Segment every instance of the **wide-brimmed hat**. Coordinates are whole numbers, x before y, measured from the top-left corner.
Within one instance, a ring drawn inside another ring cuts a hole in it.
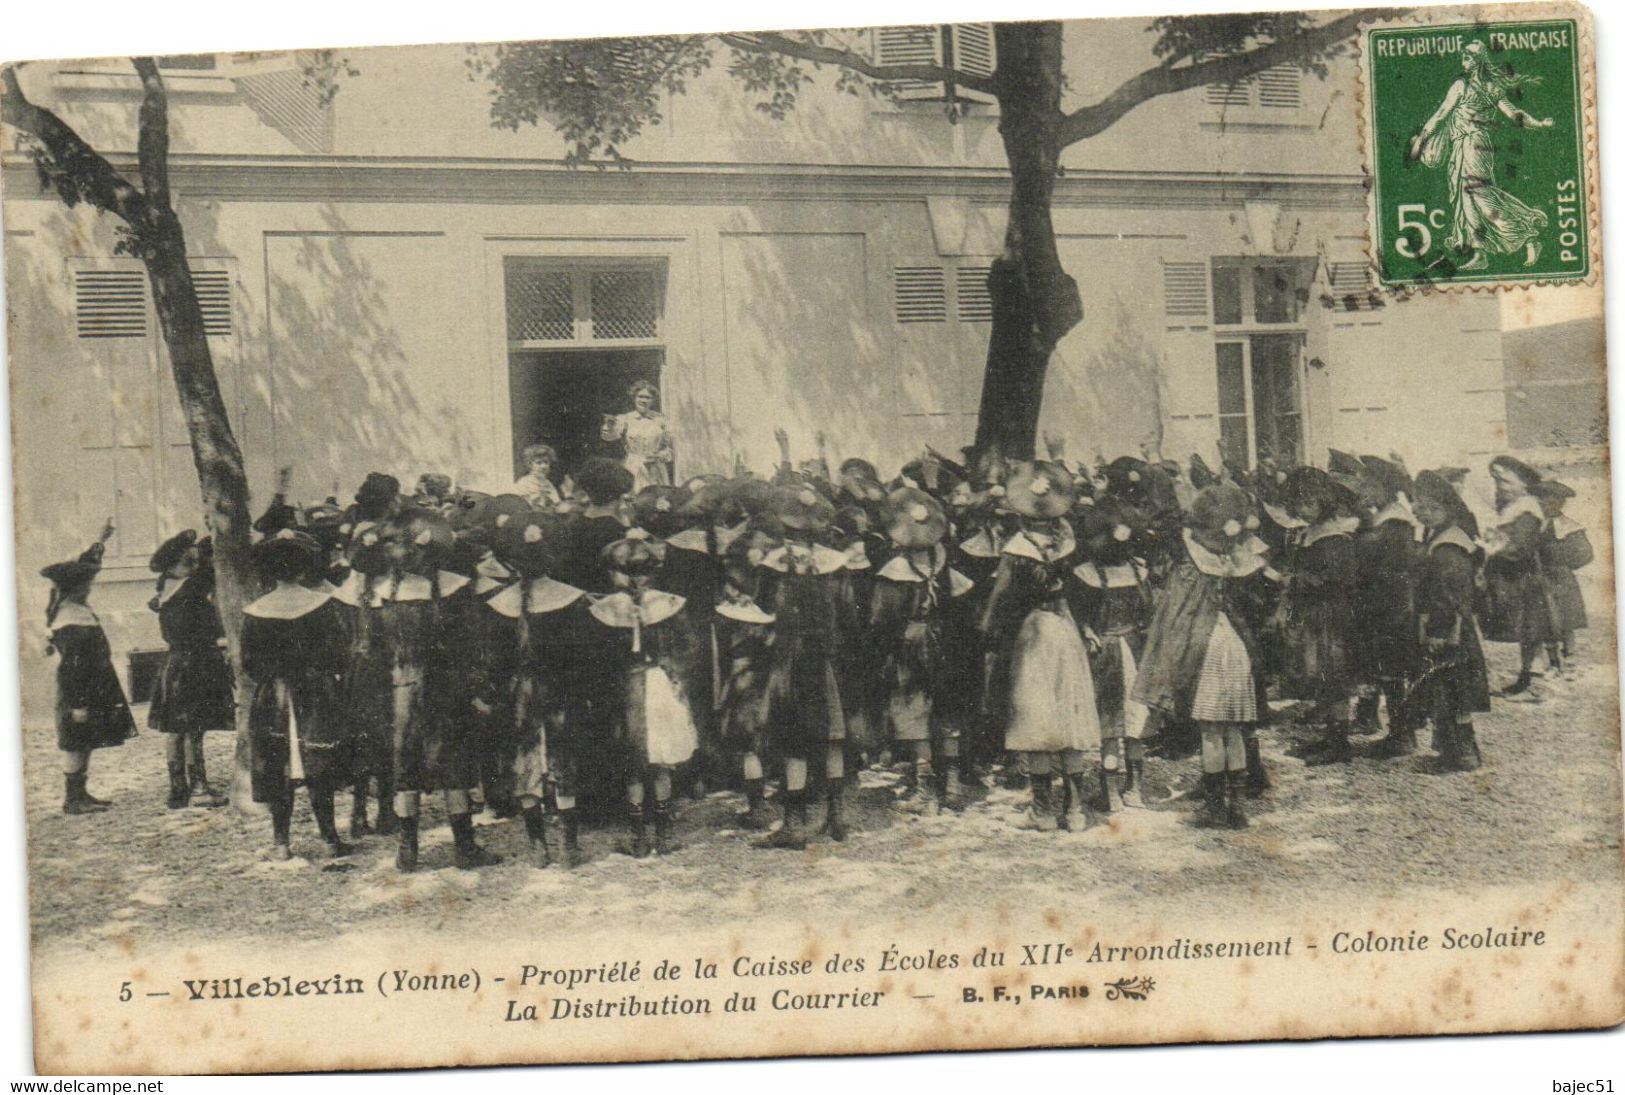
[[[527,520],[536,511],[524,497],[516,494],[499,494],[476,504],[479,523],[495,531],[512,522]]]
[[[265,578],[272,581],[296,581],[304,577],[314,569],[321,557],[321,546],[315,537],[298,529],[285,528],[255,544],[252,550],[255,566]]]
[[[60,589],[72,589],[83,585],[94,579],[101,569],[104,552],[103,544],[99,542],[92,545],[74,559],[53,563],[41,569],[40,575]]]
[[[887,536],[898,547],[905,550],[916,550],[936,546],[947,532],[948,520],[939,502],[929,493],[921,489],[904,487],[893,491],[888,495],[884,510],[884,519]]]
[[[1420,501],[1425,499],[1439,505],[1449,513],[1453,522],[1475,539],[1479,531],[1476,518],[1444,473],[1452,469],[1422,470],[1413,481],[1414,500]]]
[[[1393,460],[1373,455],[1361,455],[1362,476],[1379,485],[1388,495],[1409,494],[1412,488],[1411,478],[1402,465]]]
[[[1120,497],[1107,495],[1092,505],[1079,508],[1072,521],[1080,553],[1086,560],[1103,565],[1117,565],[1128,562],[1143,551],[1149,523],[1141,510]]]
[[[488,524],[490,506],[493,496],[485,492],[474,490],[464,490],[457,495],[452,506],[444,513],[447,519],[457,531]]]
[[[378,472],[369,472],[355,494],[355,502],[368,511],[375,514],[394,500],[400,494],[400,483],[394,476]]]
[[[797,531],[817,531],[827,528],[834,518],[835,506],[811,485],[804,484],[797,487],[774,487],[771,499],[771,512],[785,528]]]
[[[1304,501],[1312,498],[1318,501],[1321,513],[1319,518],[1324,519],[1338,513],[1347,516],[1356,516],[1360,511],[1359,499],[1352,490],[1327,471],[1309,466],[1301,466],[1292,470],[1282,485],[1281,498],[1288,510],[1297,512]]]
[[[1001,506],[1006,511],[1030,518],[1051,519],[1063,516],[1072,510],[1077,494],[1075,479],[1061,464],[1044,461],[1033,461],[1014,464],[1005,485]]]
[[[686,526],[682,506],[688,500],[686,493],[682,488],[668,485],[653,484],[643,488],[632,498],[633,524],[654,536],[662,538],[676,534]]]
[[[175,566],[197,542],[199,533],[194,529],[185,529],[166,540],[159,546],[149,560],[149,569],[155,573],[165,573]]]
[[[608,505],[632,492],[634,480],[631,472],[620,462],[604,457],[594,457],[587,460],[578,468],[573,477],[576,486],[583,491],[594,505]]]
[[[629,577],[652,576],[658,572],[665,555],[664,542],[654,539],[643,530],[634,528],[626,536],[607,545],[600,553],[600,559],[609,570]]]
[[[1566,484],[1554,479],[1544,479],[1531,488],[1531,493],[1537,498],[1543,501],[1562,502],[1575,496],[1575,491]]]
[[[1344,451],[1336,449],[1329,449],[1327,465],[1325,470],[1329,474],[1345,481],[1351,481],[1359,476],[1365,468],[1358,457]]]
[[[744,514],[752,517],[772,510],[777,489],[773,483],[755,477],[744,477],[729,481],[728,486],[732,503]]]
[[[1206,462],[1200,454],[1192,453],[1190,458],[1188,478],[1192,487],[1199,490],[1215,484],[1219,481],[1219,477]]]
[[[1251,498],[1240,488],[1231,484],[1220,483],[1204,488],[1193,499],[1185,522],[1192,531],[1222,538],[1237,545],[1251,534],[1256,521]]]
[[[1529,464],[1517,458],[1507,455],[1500,455],[1490,461],[1489,467],[1493,476],[1497,469],[1502,469],[1517,477],[1527,489],[1542,481],[1543,477],[1541,473]]]
[[[383,537],[384,527],[380,525],[372,525],[363,529],[353,532],[346,545],[344,554],[352,570],[367,577],[377,577],[387,574],[391,568],[392,563],[390,550]]]
[[[873,506],[883,504],[889,496],[885,486],[875,478],[853,474],[843,476],[837,490],[837,502],[851,502],[865,506]]]
[[[436,511],[417,507],[404,512],[386,526],[383,538],[388,542],[395,565],[403,571],[428,575],[439,569],[449,559],[455,544],[455,532],[448,521]]]
[[[565,519],[542,513],[531,513],[506,523],[491,534],[491,547],[497,558],[523,576],[529,578],[543,577],[550,573],[557,564]]]
[[[1149,488],[1149,477],[1152,467],[1146,460],[1126,455],[1112,460],[1104,469],[1107,491],[1132,502],[1142,500]]]

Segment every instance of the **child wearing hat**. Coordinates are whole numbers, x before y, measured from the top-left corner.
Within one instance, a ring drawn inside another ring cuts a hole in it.
[[[204,732],[234,730],[234,678],[224,652],[224,632],[215,601],[215,586],[207,537],[200,541],[195,530],[186,529],[165,541],[152,556],[148,566],[158,574],[157,591],[148,606],[158,614],[160,633],[168,649],[157,678],[149,710],[148,726],[164,734],[169,784],[167,808],[180,809],[195,801],[207,807],[222,807],[227,801],[208,784],[203,753]]]
[[[319,544],[308,534],[285,528],[254,545],[256,567],[273,590],[246,606],[242,642],[244,669],[254,686],[247,719],[252,751],[251,786],[254,800],[269,806],[273,837],[272,858],[291,859],[290,832],[295,789],[305,786],[321,836],[331,857],[345,856],[351,849],[339,838],[334,817],[334,791],[350,774],[352,735],[338,701],[338,668],[344,664],[345,625],[329,594],[306,587],[302,581],[319,562]]]
[[[1438,472],[1424,471],[1416,477],[1414,508],[1426,534],[1416,580],[1416,605],[1423,666],[1417,681],[1416,705],[1432,719],[1442,767],[1447,771],[1471,771],[1482,764],[1472,717],[1491,710],[1488,677],[1474,609],[1478,573],[1485,555],[1476,541],[1477,522],[1447,479]]]
[[[1517,679],[1500,693],[1505,696],[1531,698],[1534,659],[1547,645],[1561,643],[1548,576],[1542,563],[1541,546],[1547,519],[1533,491],[1543,479],[1537,470],[1517,458],[1502,455],[1491,460],[1490,473],[1494,483],[1496,515],[1493,526],[1484,533],[1486,556],[1484,575],[1488,593],[1484,637],[1493,642],[1517,643],[1520,650],[1520,669]]]
[[[947,516],[933,497],[920,489],[904,487],[891,492],[886,501],[884,529],[895,554],[876,574],[868,621],[868,648],[878,668],[890,740],[909,763],[904,808],[957,807],[963,798],[959,765],[959,726],[943,717],[948,711],[936,701],[958,684],[945,674],[949,663],[945,647],[948,603],[971,590],[971,581],[950,566],[942,541],[948,529]],[[940,770],[933,772],[933,753],[940,760]]]
[[[512,759],[515,747],[513,710],[514,684],[519,675],[517,625],[511,615],[493,609],[492,600],[519,581],[518,574],[494,554],[491,529],[482,516],[479,523],[456,529],[456,544],[448,568],[471,579],[463,594],[454,599],[461,617],[457,631],[462,643],[459,660],[464,674],[466,732],[475,758],[475,768],[486,809],[497,819],[512,817],[520,811],[512,787]]]
[[[1091,664],[1103,739],[1096,808],[1109,814],[1114,796],[1126,807],[1143,806],[1144,740],[1148,710],[1131,699],[1153,603],[1144,556],[1151,533],[1143,513],[1116,496],[1108,495],[1089,505],[1079,507],[1075,516],[1081,562],[1072,570],[1080,583],[1080,616],[1101,640]]]
[[[686,666],[692,661],[692,634],[681,620],[685,598],[653,588],[664,546],[636,527],[624,538],[604,548],[604,562],[620,589],[590,604],[591,616],[611,634],[605,643],[619,685],[607,699],[622,754],[632,834],[625,850],[635,858],[675,852],[671,800],[673,771],[690,760],[698,745],[697,729],[683,684]],[[653,820],[654,842],[651,847],[648,831]]]
[[[1173,568],[1155,609],[1131,692],[1133,700],[1168,717],[1194,721],[1201,736],[1202,808],[1196,823],[1206,827],[1245,828],[1248,823],[1244,806],[1248,761],[1247,737],[1254,732],[1262,710],[1256,678],[1258,647],[1253,623],[1266,578],[1266,547],[1251,530],[1252,502],[1245,492],[1229,483],[1206,487],[1194,497],[1182,539],[1182,559]]]
[[[109,521],[98,540],[76,558],[47,566],[39,573],[53,585],[46,610],[46,625],[51,637],[45,652],[58,655],[56,711],[58,747],[62,755],[65,789],[63,812],[74,816],[106,809],[112,803],[89,794],[86,786],[91,751],[119,745],[138,732],[113,665],[107,637],[88,601],[91,588],[100,570],[106,542],[115,531]]]
[[[1069,605],[1073,593],[1076,540],[1065,515],[1072,510],[1077,492],[1071,474],[1048,461],[1017,464],[1008,480],[1002,506],[1020,519],[1020,527],[1003,548],[981,624],[994,656],[994,670],[989,685],[989,707],[1001,717],[1005,750],[1014,755],[1031,788],[1031,804],[1022,826],[1042,831],[1090,824],[1083,785],[1086,757],[1101,746],[1101,731],[1086,643]],[[1053,794],[1055,777],[1062,779],[1059,799]],[[1092,632],[1087,635],[1089,645],[1099,645]]]
[[[1343,763],[1353,759],[1350,733],[1356,672],[1351,652],[1358,559],[1354,535],[1360,526],[1358,498],[1321,469],[1304,466],[1291,472],[1282,489],[1287,511],[1304,525],[1287,551],[1284,568],[1285,588],[1279,609],[1285,694],[1313,703],[1311,718],[1323,727],[1323,737],[1298,753],[1312,765]]]
[[[778,539],[761,523],[730,540],[723,559],[723,584],[714,607],[718,675],[717,696],[717,720],[723,747],[740,760],[740,770],[748,808],[737,820],[745,830],[766,831],[772,823],[765,805],[765,773],[762,760],[767,753],[768,693],[774,615],[761,607],[764,585],[761,564],[768,552],[778,547]]]
[[[1376,730],[1378,697],[1387,702],[1388,734],[1372,751],[1374,756],[1393,757],[1407,756],[1416,750],[1414,716],[1405,703],[1419,660],[1414,602],[1415,567],[1418,557],[1418,526],[1407,501],[1413,487],[1403,467],[1395,461],[1371,455],[1360,456],[1361,471],[1353,484],[1365,512],[1356,539],[1356,592],[1361,610],[1356,618],[1353,655],[1358,678],[1368,690],[1356,703],[1356,721],[1363,729]]]
[[[820,543],[834,516],[834,505],[811,485],[774,487],[770,510],[784,531],[783,543],[764,554],[761,566],[771,573],[775,622],[768,683],[769,741],[774,754],[783,761],[785,788],[782,826],[758,844],[761,848],[804,848],[810,763],[821,762],[829,799],[824,830],[834,841],[844,841],[847,831],[842,812],[845,782],[846,716],[840,692],[837,662],[843,638],[853,632],[849,621],[844,620],[843,578],[848,562],[846,554]]]
[[[1589,626],[1583,595],[1574,572],[1590,563],[1595,556],[1586,529],[1563,513],[1566,502],[1575,495],[1573,489],[1557,480],[1545,479],[1534,490],[1546,519],[1542,542],[1542,563],[1550,582],[1558,632],[1561,637],[1555,651],[1548,644],[1548,663],[1553,670],[1565,675],[1572,672],[1575,632]]]

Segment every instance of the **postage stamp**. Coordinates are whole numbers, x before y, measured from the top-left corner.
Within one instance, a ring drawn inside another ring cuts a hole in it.
[[[1586,280],[1593,272],[1596,196],[1590,185],[1590,115],[1581,56],[1590,36],[1584,11],[1566,7],[1530,10],[1555,17],[1371,26],[1362,35],[1363,118],[1370,205],[1372,258],[1380,283],[1391,287],[1472,286]]]

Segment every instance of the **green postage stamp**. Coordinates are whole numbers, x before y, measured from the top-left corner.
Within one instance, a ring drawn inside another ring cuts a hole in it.
[[[1370,177],[1371,255],[1381,285],[1393,287],[1490,286],[1586,280],[1594,273],[1598,223],[1594,182],[1594,117],[1588,13],[1576,6],[1523,6],[1474,10],[1473,20],[1452,21],[1446,9],[1423,10],[1420,20],[1366,26],[1361,34],[1365,158]]]

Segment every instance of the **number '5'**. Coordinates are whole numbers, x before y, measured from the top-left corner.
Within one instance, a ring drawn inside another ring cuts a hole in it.
[[[131,1000],[133,995],[131,987],[131,982],[126,981],[121,984],[118,997],[120,1002],[127,1002]]]
[[[1408,237],[1402,235],[1394,242],[1399,255],[1409,258],[1419,258],[1427,253],[1431,248],[1433,238],[1429,225],[1436,229],[1442,229],[1444,211],[1439,209],[1430,211],[1422,204],[1401,204],[1397,209],[1397,229],[1402,234],[1408,229],[1415,229],[1420,235],[1419,245],[1413,249]],[[1410,213],[1423,214],[1426,219],[1407,219]]]

